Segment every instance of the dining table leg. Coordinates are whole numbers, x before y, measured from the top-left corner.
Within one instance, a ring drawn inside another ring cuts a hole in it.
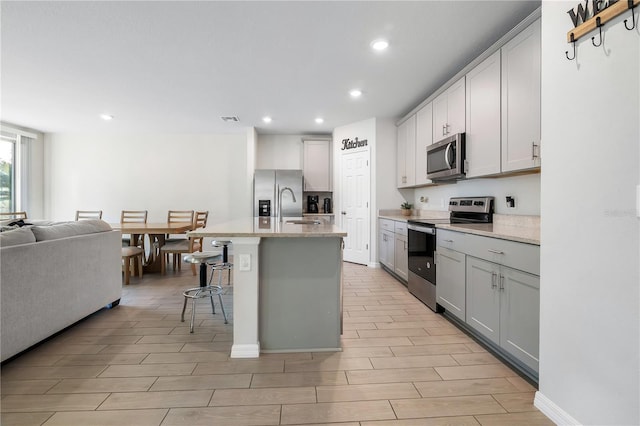
[[[165,243],[165,234],[148,234],[150,244],[149,245],[149,256],[147,262],[143,268],[144,272],[161,272],[161,254],[160,249]]]

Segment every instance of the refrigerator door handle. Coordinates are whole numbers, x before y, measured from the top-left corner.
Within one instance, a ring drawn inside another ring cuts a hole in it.
[[[274,183],[274,195],[273,199],[274,207],[274,213],[275,211],[274,217],[278,218],[280,213],[279,210],[281,206],[278,203],[278,201],[279,185]]]

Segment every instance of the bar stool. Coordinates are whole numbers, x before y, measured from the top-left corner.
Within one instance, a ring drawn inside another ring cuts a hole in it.
[[[226,240],[212,240],[212,246],[218,248],[222,247],[223,251],[222,256],[222,263],[212,264],[212,273],[211,280],[213,277],[213,272],[217,269],[221,275],[223,270],[228,270],[228,285],[230,285],[231,272],[233,268],[233,263],[229,262],[228,255],[228,246],[233,242]],[[221,281],[221,276],[219,279],[219,284]]]
[[[194,333],[194,328],[196,305],[197,299],[209,297],[210,299],[213,314],[215,314],[215,307],[213,299],[214,294],[218,296],[220,302],[225,324],[229,324],[227,318],[223,303],[222,296],[223,288],[219,285],[213,286],[207,283],[207,266],[212,263],[219,262],[223,259],[222,255],[210,252],[195,252],[184,256],[183,260],[186,262],[200,265],[199,283],[199,287],[186,290],[183,294],[184,298],[184,303],[181,317],[181,321],[184,322],[184,316],[188,299],[193,299],[190,328],[190,333]],[[221,274],[219,280],[219,284],[221,280]]]

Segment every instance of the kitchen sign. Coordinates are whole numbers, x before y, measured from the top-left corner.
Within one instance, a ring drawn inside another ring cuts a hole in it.
[[[575,28],[577,27],[582,23],[587,22],[589,18],[594,17],[602,11],[621,0],[585,0],[584,5],[580,3],[574,8],[567,11]],[[589,8],[589,4],[591,4],[591,8]]]
[[[358,148],[367,146],[368,144],[368,140],[366,139],[362,140],[358,140],[357,136],[355,139],[351,139],[347,138],[342,140],[342,146],[341,150],[346,150]]]
[[[634,8],[640,3],[640,0],[586,0],[567,12],[574,28],[567,32],[567,42],[573,43],[593,30],[598,29],[601,31],[604,24],[619,15],[630,10],[630,16],[624,23],[627,30],[632,30],[635,26]],[[630,27],[627,23],[627,21],[634,21]],[[595,47],[599,45],[594,42]]]

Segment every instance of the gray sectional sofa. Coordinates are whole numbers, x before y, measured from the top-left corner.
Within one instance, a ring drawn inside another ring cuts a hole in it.
[[[121,232],[112,230],[107,223],[100,220],[56,223],[24,220],[32,224],[13,229],[4,228],[0,235],[0,303],[1,327],[0,342],[1,362],[7,359],[108,305],[119,303],[122,291],[121,270]]]

